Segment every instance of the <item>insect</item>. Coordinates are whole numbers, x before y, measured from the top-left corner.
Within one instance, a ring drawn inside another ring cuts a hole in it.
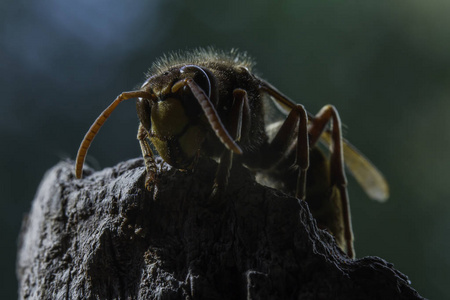
[[[344,158],[349,169],[371,197],[380,200],[387,198],[388,187],[382,175],[373,165],[342,137],[340,119],[337,110],[331,105],[324,106],[316,115],[309,114],[303,106],[292,101],[267,82],[252,73],[253,62],[245,55],[232,50],[229,54],[209,49],[164,57],[154,64],[140,89],[121,93],[99,116],[86,134],[79,148],[76,163],[76,177],[81,178],[84,160],[88,149],[95,135],[118,104],[125,100],[137,98],[137,111],[140,122],[137,135],[147,171],[145,183],[146,188],[150,190],[156,179],[156,166],[151,145],[155,148],[164,161],[178,169],[185,170],[193,169],[201,156],[217,158],[219,163],[214,182],[212,195],[219,195],[225,190],[233,161],[241,163],[252,170],[266,172],[274,181],[282,182],[283,189],[299,198],[307,201],[319,226],[331,232],[335,237],[339,247],[350,257],[354,257],[353,240],[346,177],[344,170]],[[270,139],[266,127],[264,102],[267,98],[274,102],[288,117],[271,128],[275,136]],[[317,146],[319,141],[331,147],[328,159]]]

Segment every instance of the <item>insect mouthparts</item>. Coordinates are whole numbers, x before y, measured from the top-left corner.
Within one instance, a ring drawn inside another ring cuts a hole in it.
[[[185,79],[177,81],[172,87],[171,90],[172,93],[175,93],[186,84],[186,79]]]

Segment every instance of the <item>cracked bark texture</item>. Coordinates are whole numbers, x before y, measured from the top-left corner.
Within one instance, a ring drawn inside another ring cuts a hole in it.
[[[366,257],[355,260],[347,259],[337,247],[329,234],[317,228],[306,204],[273,189],[259,185],[247,169],[236,164],[233,168],[228,187],[220,204],[208,201],[216,168],[215,161],[203,160],[194,174],[180,172],[159,161],[160,171],[158,184],[152,193],[144,189],[145,172],[142,159],[135,159],[98,172],[87,169],[83,180],[74,179],[73,162],[61,162],[47,172],[39,188],[30,213],[24,220],[20,238],[17,271],[19,283],[19,297],[25,299],[422,299],[410,285],[406,276],[395,270],[391,264],[378,257]]]

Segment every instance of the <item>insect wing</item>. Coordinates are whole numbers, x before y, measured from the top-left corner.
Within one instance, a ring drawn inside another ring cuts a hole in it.
[[[348,169],[370,198],[382,202],[386,201],[389,196],[389,187],[383,175],[372,163],[351,144],[347,140],[343,139],[344,161]],[[320,141],[324,144],[328,146],[331,144],[331,134],[329,131],[325,131],[322,135]]]

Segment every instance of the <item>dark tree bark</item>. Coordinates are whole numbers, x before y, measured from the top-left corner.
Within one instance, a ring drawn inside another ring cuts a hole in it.
[[[274,190],[257,184],[248,169],[235,165],[222,203],[208,201],[217,164],[211,161],[203,161],[194,173],[182,173],[158,162],[161,169],[157,186],[152,194],[144,189],[145,172],[141,158],[98,172],[88,171],[83,180],[74,180],[73,163],[61,162],[47,173],[39,188],[30,213],[24,221],[20,240],[17,270],[20,297],[36,299],[296,299],[422,299],[409,284],[407,278],[382,259],[375,257],[350,260],[338,249],[330,235],[318,229],[305,203]]]

